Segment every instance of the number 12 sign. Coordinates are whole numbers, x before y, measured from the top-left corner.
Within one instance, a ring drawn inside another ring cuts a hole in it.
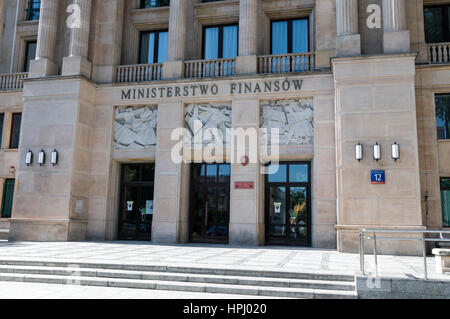
[[[386,182],[385,175],[385,171],[383,170],[375,170],[371,171],[371,184],[385,184]]]

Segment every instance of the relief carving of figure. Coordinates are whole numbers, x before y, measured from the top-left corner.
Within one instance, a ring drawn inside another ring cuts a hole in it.
[[[229,138],[226,133],[227,128],[231,128],[231,106],[229,105],[194,104],[186,106],[186,112],[185,121],[193,136],[198,133],[200,127],[202,128],[203,146],[211,143],[218,144],[226,144],[228,143],[227,139]],[[202,126],[196,126],[195,122],[203,124]]]
[[[271,129],[279,129],[280,139],[280,145],[307,145],[313,143],[314,131],[314,113],[312,105],[312,99],[303,99],[299,100],[288,100],[270,101],[263,104],[262,121],[261,127],[266,129],[269,135]]]
[[[143,107],[120,107],[116,109],[115,117],[114,140],[116,149],[139,149],[150,148],[156,146],[157,140],[156,130],[157,128],[157,109],[149,106]]]

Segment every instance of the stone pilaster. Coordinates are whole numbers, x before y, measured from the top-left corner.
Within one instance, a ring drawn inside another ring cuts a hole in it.
[[[0,45],[2,42],[3,34],[4,30],[5,14],[5,2],[4,0],[0,0]]]
[[[69,53],[69,57],[65,57],[63,63],[63,68],[62,75],[75,75],[82,74],[90,79],[91,75],[91,64],[87,59],[88,55],[90,26],[91,14],[92,0],[73,0],[73,5],[74,5],[79,7],[81,20],[80,24],[71,26],[71,31]]]
[[[361,41],[358,29],[358,5],[357,0],[336,0],[336,11],[337,33],[337,56],[355,56],[361,54]]]
[[[172,158],[172,148],[178,141],[171,141],[171,136],[174,129],[177,129],[184,126],[184,107],[181,101],[159,103],[158,107],[157,148],[156,152],[155,181],[155,187],[154,196],[155,200],[153,221],[152,228],[152,241],[155,243],[179,243],[188,241],[188,209],[186,205],[189,192],[189,165],[184,163],[179,164],[174,162]]]
[[[383,8],[383,24],[384,28],[383,45],[384,53],[404,53],[410,51],[410,32],[406,28],[406,13],[405,0],[383,0],[382,4]]]
[[[187,9],[188,4],[187,0],[172,0],[170,3],[169,28],[168,58],[169,61],[180,61],[184,60],[185,55],[186,41],[186,31]]]
[[[168,61],[164,63],[163,70],[163,77],[167,80],[175,80],[183,77],[183,61],[185,57],[186,45],[186,32],[187,12],[188,0],[172,0],[170,3],[169,26]]]
[[[242,0],[240,3],[239,37],[239,52],[236,63],[236,73],[241,75],[244,74],[255,74],[257,71],[258,35],[258,24],[259,0]]]
[[[243,129],[246,133],[249,133],[248,138],[249,143],[245,145],[240,145],[236,143],[230,159],[232,163],[231,168],[230,211],[229,240],[230,245],[260,246],[264,244],[264,212],[262,200],[264,187],[264,176],[260,171],[261,166],[259,162],[258,149],[258,142],[253,141],[251,137],[251,130],[259,130],[260,108],[259,98],[253,97],[248,98],[234,98],[232,104],[232,113],[233,123],[232,125],[235,130]],[[235,189],[235,182],[254,182],[254,189]],[[251,162],[245,167],[240,163],[242,155],[248,156]]]
[[[54,57],[56,41],[58,20],[58,9],[60,1],[58,0],[42,0],[41,3],[40,16],[38,32],[38,37],[36,55],[36,60],[31,62],[30,69],[30,77],[43,77],[57,74],[57,66],[54,61]]]

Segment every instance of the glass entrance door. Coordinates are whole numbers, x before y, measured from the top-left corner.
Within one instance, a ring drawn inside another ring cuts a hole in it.
[[[119,240],[137,240],[150,241],[153,215],[154,193],[154,176],[155,164],[133,164],[131,165],[123,165],[122,170],[122,189],[119,226]]]
[[[228,240],[229,223],[230,181],[230,164],[193,164],[191,170],[191,190],[190,213],[190,240],[194,242],[219,243],[227,244]]]
[[[310,163],[280,163],[278,167],[273,165],[269,167],[269,174],[266,178],[266,243],[270,245],[288,245],[311,246],[311,222]]]

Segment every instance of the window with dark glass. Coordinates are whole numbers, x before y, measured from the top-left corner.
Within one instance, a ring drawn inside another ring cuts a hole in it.
[[[207,60],[223,58],[235,58],[238,53],[238,26],[235,24],[231,25],[209,26],[204,28],[204,43],[203,58]]]
[[[288,20],[272,21],[271,31],[272,37],[272,45],[271,50],[273,55],[281,54],[300,53],[304,53],[309,52],[309,21],[306,17],[302,19],[294,19]]]
[[[170,1],[168,0],[141,0],[140,3],[140,7],[141,9],[146,8],[151,8],[168,6],[170,5]]]
[[[24,72],[29,72],[30,62],[35,59],[36,55],[36,51],[37,43],[36,41],[30,41],[26,42],[26,48],[24,66]]]
[[[435,105],[436,115],[437,133],[438,139],[450,139],[450,94],[440,94],[435,96]]]
[[[19,145],[20,134],[21,124],[21,118],[22,114],[20,113],[14,113],[12,117],[11,133],[10,142],[10,149],[18,149]]]
[[[2,112],[0,115],[0,147],[2,143],[3,124],[4,126],[4,115]]]
[[[139,63],[144,64],[161,63],[167,61],[168,47],[168,31],[153,31],[149,32],[141,32],[140,49],[140,54]]]
[[[433,6],[424,7],[425,38],[427,43],[433,43],[450,42],[450,3],[445,5]]]
[[[41,0],[28,0],[26,10],[26,20],[32,21],[33,20],[39,20],[40,14],[40,10]]]
[[[442,178],[441,181],[441,195],[442,209],[442,213],[443,227],[450,227],[450,178]]]

